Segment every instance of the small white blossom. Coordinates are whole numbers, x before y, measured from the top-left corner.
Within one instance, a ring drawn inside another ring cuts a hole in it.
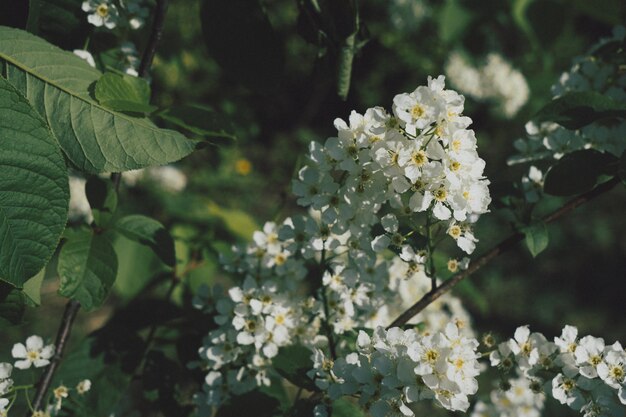
[[[97,27],[105,26],[108,29],[113,29],[117,26],[119,15],[117,8],[110,0],[87,0],[82,3],[82,10],[85,12],[90,13],[88,17],[88,22]]]
[[[43,340],[40,336],[33,335],[26,339],[26,345],[19,343],[15,344],[12,349],[12,356],[17,359],[22,359],[15,362],[15,367],[19,369],[27,369],[31,367],[31,365],[35,367],[43,367],[48,365],[55,351],[55,347],[52,344],[44,346]]]

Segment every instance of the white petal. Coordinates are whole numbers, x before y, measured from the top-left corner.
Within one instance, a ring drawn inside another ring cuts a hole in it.
[[[26,348],[30,351],[40,351],[43,347],[43,340],[40,336],[34,335],[29,337],[26,341]]]
[[[30,368],[32,362],[28,360],[23,360],[19,361],[16,361],[15,363],[15,367],[22,370]]]
[[[34,361],[34,366],[37,368],[44,367],[50,364],[50,361],[46,359],[38,359]]]
[[[12,354],[13,358],[26,358],[27,352],[26,348],[22,343],[18,343],[13,346],[12,350]]]

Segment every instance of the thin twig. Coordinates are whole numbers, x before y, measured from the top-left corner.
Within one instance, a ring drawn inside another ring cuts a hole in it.
[[[45,405],[43,402],[52,382],[55,372],[60,364],[65,347],[70,335],[72,325],[80,308],[80,302],[71,299],[67,304],[59,327],[55,343],[55,353],[51,361],[50,365],[46,368],[37,385],[37,389],[33,403],[33,410],[37,411],[42,409]],[[29,417],[32,413],[30,411],[25,414]]]
[[[507,238],[471,263],[469,268],[455,275],[451,278],[445,281],[434,290],[425,295],[413,305],[405,311],[388,326],[388,328],[401,326],[405,324],[416,315],[437,299],[449,291],[465,278],[472,274],[487,264],[493,259],[514,246],[524,238],[524,233],[518,232]],[[618,178],[614,178],[583,194],[571,200],[560,208],[543,218],[542,221],[546,223],[550,223],[558,219],[581,205],[610,190],[620,182]]]
[[[168,6],[168,0],[157,0],[155,8],[152,26],[152,30],[146,47],[144,51],[138,71],[140,77],[145,78],[152,64],[152,62],[156,52],[157,45],[161,38],[165,21],[165,17]]]

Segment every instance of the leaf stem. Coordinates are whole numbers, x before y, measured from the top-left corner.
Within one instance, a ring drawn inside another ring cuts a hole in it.
[[[428,293],[406,310],[390,324],[387,328],[398,327],[403,325],[437,299],[448,292],[465,278],[477,271],[501,254],[514,246],[524,238],[524,234],[520,232],[516,232],[501,242],[471,263],[469,268],[455,275],[441,284],[435,290]],[[620,182],[619,178],[615,177],[610,180],[583,194],[571,200],[541,220],[547,224],[555,221],[562,217],[579,206],[610,190]]]
[[[37,411],[42,409],[44,399],[50,387],[54,375],[62,359],[66,344],[70,336],[72,326],[81,307],[79,302],[71,299],[67,304],[58,330],[55,345],[55,353],[50,364],[45,370],[36,386],[37,388],[31,410]],[[25,416],[30,417],[31,413]]]

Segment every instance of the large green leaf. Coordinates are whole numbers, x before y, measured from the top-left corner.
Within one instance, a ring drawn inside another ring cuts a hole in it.
[[[611,154],[603,153],[593,149],[586,149],[573,152],[564,156],[552,166],[546,175],[544,183],[544,191],[548,194],[556,196],[569,196],[579,194],[591,190],[598,182],[602,175],[615,175],[617,170],[617,158]]]
[[[194,148],[194,143],[175,131],[157,128],[148,118],[131,116],[108,109],[97,102],[91,95],[94,84],[100,77],[101,73],[73,54],[61,50],[42,39],[20,30],[0,26],[0,62],[3,66],[3,72],[7,79],[23,93],[48,123],[68,158],[81,170],[94,173],[108,171],[118,172],[176,161],[189,154]]]
[[[21,94],[0,76],[0,278],[18,287],[41,270],[53,253],[66,223],[69,195],[67,173],[63,157],[54,138],[44,122]]]
[[[536,114],[535,119],[538,122],[551,121],[558,123],[568,129],[578,129],[598,120],[608,118],[626,118],[626,105],[616,101],[609,97],[597,92],[570,92],[552,101],[545,106]]]
[[[100,306],[108,294],[111,287],[114,283],[117,271],[117,256],[111,244],[106,236],[95,234],[90,231],[79,231],[74,233],[70,233],[68,241],[64,244],[59,255],[58,272],[60,279],[59,293],[63,296],[79,301],[84,309],[89,310]]]

